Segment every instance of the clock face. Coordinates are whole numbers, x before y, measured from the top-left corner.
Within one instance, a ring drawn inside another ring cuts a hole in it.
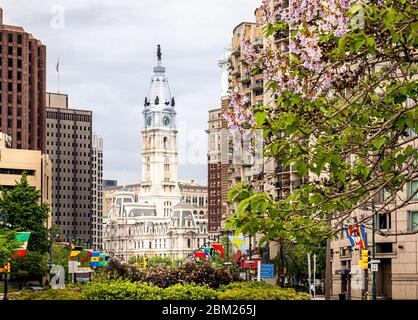
[[[152,120],[151,116],[148,116],[146,120],[147,125],[150,126],[152,122]]]
[[[163,119],[163,125],[168,126],[170,123],[170,118],[168,116],[164,116]]]

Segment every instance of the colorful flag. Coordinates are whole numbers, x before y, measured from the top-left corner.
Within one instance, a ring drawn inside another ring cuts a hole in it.
[[[206,260],[206,256],[205,252],[201,251],[197,251],[199,252],[194,252],[194,256],[195,260],[200,259]]]
[[[14,255],[14,257],[21,257],[25,256],[26,251],[29,239],[31,232],[18,232],[17,234],[16,232],[15,240],[16,242],[20,242],[21,246],[17,250],[17,251]]]
[[[228,236],[231,243],[234,247],[235,248],[245,254],[247,253],[247,250],[244,236],[241,234],[233,236]]]
[[[225,256],[223,250],[223,245],[221,244],[213,244],[210,246],[214,249],[213,250],[219,253],[221,258],[225,259]]]
[[[81,263],[85,262],[86,261],[91,257],[92,253],[92,251],[90,250],[84,250],[82,251],[83,253],[83,257],[78,261]]]
[[[93,251],[91,254],[90,265],[93,267],[97,267],[99,266],[100,256],[100,252],[97,251]]]
[[[98,264],[98,267],[105,267],[110,258],[109,256],[108,256],[104,253],[100,253]]]
[[[69,260],[72,260],[73,259],[81,253],[81,250],[72,250],[70,254]]]
[[[211,255],[210,252],[211,252],[210,248],[203,248],[203,252],[204,252],[206,256],[210,256]]]
[[[357,246],[361,249],[366,249],[367,245],[366,235],[365,230],[363,225],[358,225],[356,226],[349,226],[346,230],[347,235],[349,240],[351,244],[351,246],[355,247]]]

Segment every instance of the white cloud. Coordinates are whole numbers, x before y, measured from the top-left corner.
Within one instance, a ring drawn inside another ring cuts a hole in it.
[[[220,74],[217,62],[225,46],[231,40],[233,28],[241,22],[254,20],[254,11],[261,1],[247,0],[72,0],[2,0],[0,4],[4,10],[4,23],[22,26],[47,46],[47,91],[57,91],[57,78],[55,67],[58,57],[61,65],[60,84],[61,91],[69,94],[71,107],[92,109],[94,130],[104,137],[104,178],[117,179],[121,182],[132,183],[138,182],[140,175],[140,158],[142,114],[143,103],[155,61],[156,44],[161,44],[163,52],[163,62],[166,67],[172,93],[175,97],[179,123],[187,123],[189,129],[203,134],[198,139],[203,150],[200,154],[206,155],[207,143],[202,143],[207,127],[207,111],[220,105]],[[197,164],[186,163],[180,166],[179,173],[181,179],[193,179],[206,184],[207,166],[196,160],[199,156],[191,157]],[[51,20],[57,26],[57,9],[51,14],[51,8],[64,8],[64,25],[63,29],[51,27]],[[193,145],[191,153],[196,153]]]

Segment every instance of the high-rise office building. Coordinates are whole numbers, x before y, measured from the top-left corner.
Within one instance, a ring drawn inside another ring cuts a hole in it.
[[[21,27],[17,26],[12,26],[3,24],[3,11],[0,7],[0,42],[1,46],[0,57],[0,75],[2,81],[0,87],[0,131],[10,136],[12,141],[12,148],[18,149],[39,150],[45,153],[45,126],[46,104],[45,100],[46,90],[46,48],[42,43]]]
[[[228,107],[229,103],[228,94],[228,89],[230,47],[226,49],[217,65],[221,68],[221,108],[209,110],[208,128],[206,131],[208,134],[208,231],[209,235],[217,235],[223,226],[223,222],[226,218],[228,214],[228,205],[227,201],[228,185],[228,171],[230,156],[229,157],[230,138],[227,123],[223,116],[223,114]]]
[[[95,133],[93,133],[92,144],[92,198],[92,247],[96,249],[103,247],[103,138]]]
[[[92,243],[92,219],[93,215],[92,202],[93,191],[92,184],[92,166],[93,162],[92,155],[92,111],[71,109],[68,106],[68,94],[47,93],[47,117],[46,148],[53,164],[53,194],[52,209],[53,223],[61,227],[63,240],[70,241],[77,240]]]

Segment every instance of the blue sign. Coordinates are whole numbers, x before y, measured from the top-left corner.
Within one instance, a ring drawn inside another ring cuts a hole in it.
[[[274,278],[274,264],[261,264],[260,267],[260,278]]]

